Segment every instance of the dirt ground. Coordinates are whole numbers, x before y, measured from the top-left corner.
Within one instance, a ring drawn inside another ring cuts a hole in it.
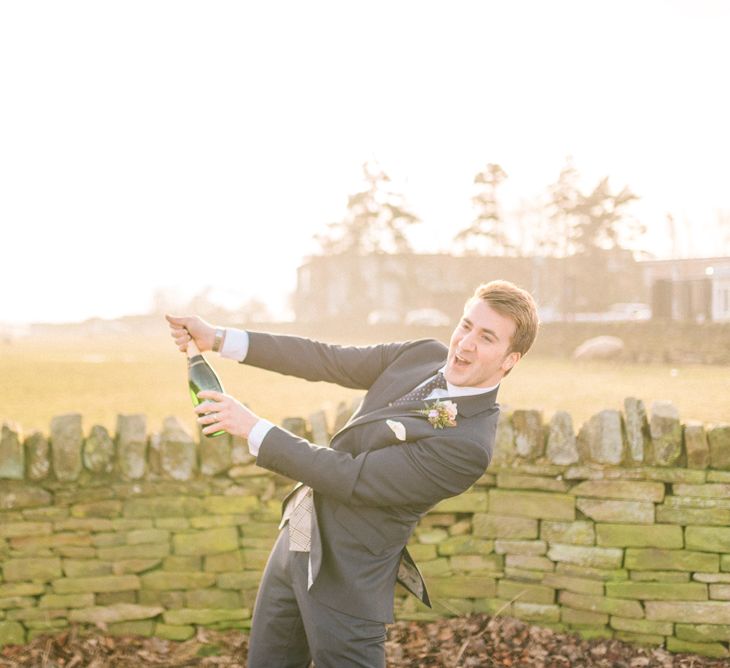
[[[386,646],[388,668],[444,667],[479,668],[505,667],[519,668],[580,668],[584,667],[617,668],[704,668],[730,666],[730,659],[713,659],[687,654],[672,654],[663,649],[639,647],[611,639],[583,640],[574,635],[558,633],[509,618],[477,615],[426,623],[400,622],[390,626]],[[37,668],[138,668],[143,665],[156,668],[209,667],[246,667],[247,636],[238,631],[200,631],[194,639],[179,643],[152,638],[107,636],[102,634],[80,635],[72,629],[54,636],[40,637],[25,646],[7,646],[0,650],[0,668],[32,667]]]

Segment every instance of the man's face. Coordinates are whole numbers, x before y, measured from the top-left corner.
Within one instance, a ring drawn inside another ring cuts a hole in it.
[[[461,319],[451,336],[445,374],[447,381],[455,386],[489,387],[497,384],[508,370],[519,360],[521,353],[509,351],[511,339],[516,329],[516,324],[511,318],[501,315],[483,300],[476,298],[468,301]]]

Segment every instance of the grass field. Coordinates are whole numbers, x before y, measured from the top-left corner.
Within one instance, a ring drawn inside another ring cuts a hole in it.
[[[58,340],[26,339],[0,344],[0,388],[3,398],[0,419],[19,423],[27,433],[36,428],[48,434],[51,417],[75,411],[83,415],[85,431],[96,423],[114,429],[117,414],[143,413],[148,416],[148,430],[158,431],[165,416],[176,415],[192,429],[195,424],[186,386],[186,365],[184,356],[175,349],[162,324],[159,334],[136,339],[103,337]],[[611,362],[575,363],[571,361],[528,355],[504,382],[498,399],[502,405],[511,408],[542,409],[546,420],[557,410],[566,410],[572,415],[576,429],[594,413],[606,408],[620,409],[626,396],[642,398],[648,406],[655,400],[668,399],[678,407],[683,420],[694,419],[709,423],[730,422],[730,367],[693,365],[679,366],[619,364]],[[331,417],[340,401],[349,401],[362,393],[322,383],[310,383],[255,369],[209,354],[227,391],[248,404],[255,412],[276,422],[287,416],[304,416],[323,407]]]

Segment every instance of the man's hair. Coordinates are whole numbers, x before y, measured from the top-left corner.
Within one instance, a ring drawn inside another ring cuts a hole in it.
[[[508,281],[502,280],[494,280],[477,287],[472,299],[480,299],[484,301],[498,313],[503,316],[511,318],[516,323],[516,328],[511,340],[509,352],[519,352],[522,356],[527,352],[533,343],[537,334],[539,323],[536,303],[530,293]]]

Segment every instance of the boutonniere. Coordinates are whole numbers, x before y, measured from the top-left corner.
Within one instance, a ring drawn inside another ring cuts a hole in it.
[[[453,401],[443,401],[437,400],[423,409],[418,411],[420,414],[425,415],[432,426],[436,429],[442,429],[446,427],[452,427],[456,426],[457,406]]]

